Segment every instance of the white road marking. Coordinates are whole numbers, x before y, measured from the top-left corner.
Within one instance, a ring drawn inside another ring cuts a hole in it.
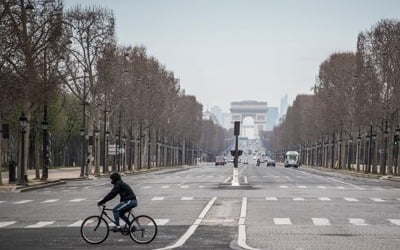
[[[278,200],[277,197],[265,197],[265,200],[270,201],[274,201]]]
[[[163,186],[160,188],[166,189],[164,188],[169,188],[171,186],[165,185],[167,186]]]
[[[0,222],[0,228],[7,227],[8,226],[16,223],[16,221],[6,221],[4,222]]]
[[[76,198],[78,199],[73,199],[69,201],[71,202],[80,202],[84,200],[86,200],[86,198]]]
[[[385,189],[381,187],[380,187],[376,187],[375,190],[379,190],[380,191]]]
[[[227,183],[231,177],[230,175],[227,179],[225,179],[224,183]]]
[[[5,203],[5,201],[0,201],[0,205],[2,203]]]
[[[58,199],[50,199],[48,200],[43,201],[40,203],[52,203],[60,200]]]
[[[291,218],[273,218],[274,224],[279,225],[291,225],[292,223],[290,219]]]
[[[246,183],[248,183],[247,176],[244,176],[244,183],[248,184]]]
[[[165,225],[171,220],[169,219],[154,219],[156,223],[158,226],[161,225]]]
[[[354,198],[350,198],[346,197],[344,198],[346,201],[353,202],[358,202],[358,199]]]
[[[281,188],[288,188],[288,186],[284,185],[282,186],[279,187]]]
[[[185,188],[185,189],[189,187],[186,185],[182,185],[184,186],[180,186],[180,188]]]
[[[348,185],[356,188],[360,190],[364,190],[365,189],[357,185],[355,185],[351,183],[343,181],[338,180],[334,178],[330,177],[329,179],[336,182]]]
[[[342,186],[338,186],[335,188],[343,190],[344,189],[346,189]]]
[[[331,225],[328,219],[326,218],[312,218],[312,220],[314,224],[314,225],[321,226],[327,226]]]
[[[299,188],[303,188],[304,189],[308,187],[301,185],[297,187]]]
[[[326,187],[324,186],[317,186],[317,188],[322,189],[326,189]]]
[[[350,224],[351,224],[359,226],[366,226],[368,225],[365,221],[364,219],[356,218],[348,218]]]
[[[47,226],[55,223],[55,221],[40,221],[35,224],[24,227],[26,228],[39,228]]]
[[[79,220],[74,223],[67,226],[68,227],[81,227],[83,220]]]
[[[193,200],[193,197],[182,197],[181,200],[185,200],[185,201],[189,200]]]
[[[152,200],[155,201],[164,200],[165,197],[153,197]]]
[[[304,201],[305,199],[301,197],[296,197],[292,199],[294,200],[292,201]]]
[[[199,186],[199,188],[204,188],[206,186]]]
[[[247,245],[246,240],[246,230],[245,221],[247,210],[247,197],[243,197],[242,200],[242,204],[239,221],[238,223],[239,227],[238,232],[238,240],[237,242],[240,247],[245,249],[254,250],[258,250],[255,248],[251,247]]]
[[[142,187],[144,189],[148,189],[153,187],[151,186],[146,186]]]
[[[171,249],[175,248],[180,247],[187,241],[201,223],[203,219],[211,207],[214,203],[217,198],[215,197],[213,197],[202,211],[199,216],[195,221],[188,229],[178,240],[177,242],[176,242],[172,245],[162,248],[156,249],[158,250]]]
[[[331,199],[327,197],[318,197],[318,200],[323,201],[330,201]]]
[[[372,201],[379,202],[384,202],[386,201],[380,198],[371,198]]]
[[[387,220],[393,224],[400,226],[400,219],[389,219]]]
[[[22,200],[17,202],[11,203],[14,204],[24,204],[30,202],[32,202],[32,200]]]

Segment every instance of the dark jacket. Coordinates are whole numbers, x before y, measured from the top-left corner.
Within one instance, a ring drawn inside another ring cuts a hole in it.
[[[136,200],[136,197],[133,191],[130,186],[121,180],[116,180],[118,181],[113,182],[114,186],[112,190],[100,201],[97,203],[102,204],[103,204],[111,200],[118,194],[120,195],[120,202],[125,201],[132,200]]]

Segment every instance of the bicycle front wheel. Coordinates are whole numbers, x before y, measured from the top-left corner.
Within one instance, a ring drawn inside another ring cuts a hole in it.
[[[149,243],[154,240],[157,234],[157,226],[154,220],[150,217],[146,215],[141,215],[136,217],[135,218],[130,225],[129,232],[130,236],[133,241],[139,244],[145,244]]]
[[[81,226],[81,235],[83,239],[87,242],[91,244],[97,244],[101,243],[108,237],[109,233],[109,227],[107,222],[102,217],[98,216],[90,216],[84,220]]]

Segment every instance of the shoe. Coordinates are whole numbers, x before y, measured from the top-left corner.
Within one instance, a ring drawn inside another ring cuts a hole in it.
[[[118,232],[122,230],[121,229],[120,226],[115,226],[111,227],[110,231],[114,232]]]

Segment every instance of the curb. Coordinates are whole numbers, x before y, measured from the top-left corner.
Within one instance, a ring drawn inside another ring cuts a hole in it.
[[[16,188],[16,190],[14,191],[21,192],[25,192],[30,191],[47,187],[59,185],[67,183],[66,182],[62,180],[57,180],[59,181],[54,181],[41,184],[34,185],[32,186]]]

